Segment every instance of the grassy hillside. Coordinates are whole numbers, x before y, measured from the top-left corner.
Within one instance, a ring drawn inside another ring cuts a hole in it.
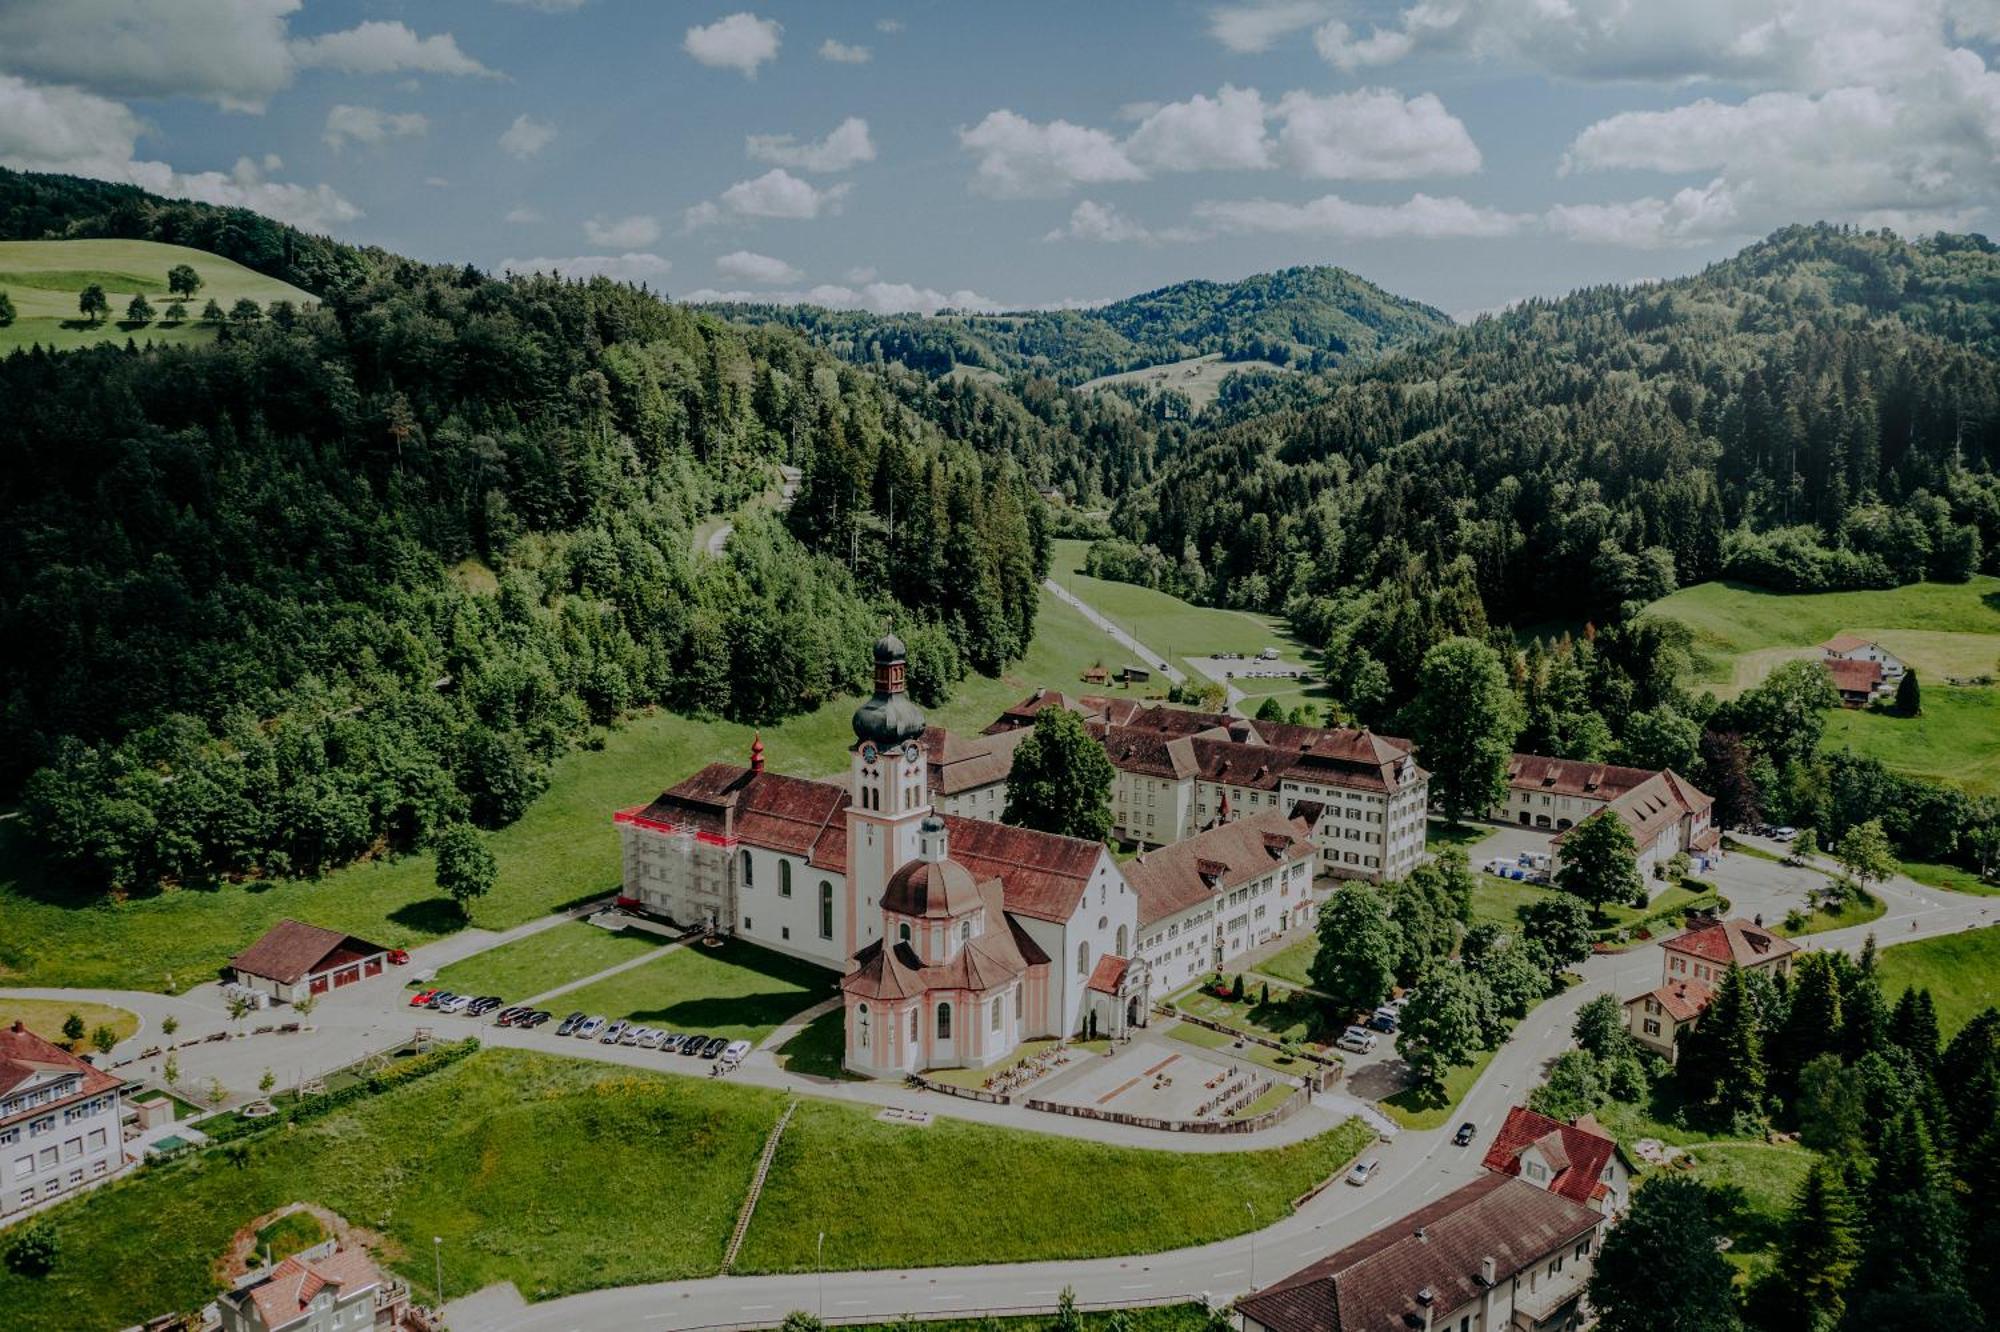
[[[1878,957],[1878,975],[1884,994],[1893,1002],[1907,986],[1930,990],[1937,1009],[1941,1033],[1947,1040],[1982,1009],[2000,1004],[2000,928],[1986,928],[1885,948]]]
[[[280,917],[290,915],[394,944],[416,944],[462,928],[454,906],[437,894],[429,852],[355,865],[318,879],[290,878],[175,892],[99,905],[70,905],[42,878],[17,819],[0,822],[0,984],[120,987],[180,991],[212,977],[216,968]],[[611,893],[619,884],[619,847],[609,821],[614,810],[643,802],[708,761],[745,759],[754,728],[655,712],[610,731],[601,748],[573,750],[554,765],[550,787],[520,819],[489,838],[499,865],[498,886],[474,910],[474,924],[499,930],[529,920],[563,905]],[[1109,656],[1103,635],[1070,608],[1044,593],[1036,636],[1028,656],[1000,679],[970,677],[932,721],[974,732],[1038,684],[1073,688],[1082,669]],[[761,731],[773,769],[826,777],[843,771],[854,699],[843,699]]]
[[[1264,360],[1225,361],[1219,352],[1201,357],[1155,365],[1091,379],[1077,387],[1086,391],[1125,386],[1134,386],[1153,391],[1177,391],[1186,395],[1192,408],[1198,412],[1213,403],[1220,392],[1223,380],[1233,373],[1284,372],[1289,369]]]
[[[0,328],[0,353],[33,345],[65,349],[129,337],[140,343],[175,344],[213,340],[215,330],[194,321],[209,298],[227,308],[246,296],[264,306],[279,300],[309,303],[311,294],[208,252],[145,240],[99,239],[83,240],[0,241],[0,290],[6,291],[17,310],[14,324]],[[190,320],[177,323],[134,324],[121,319],[132,296],[143,293],[159,312],[172,300],[167,285],[167,271],[183,262],[194,267],[204,284],[189,305]],[[93,282],[104,288],[113,316],[95,325],[80,318],[78,295]]]

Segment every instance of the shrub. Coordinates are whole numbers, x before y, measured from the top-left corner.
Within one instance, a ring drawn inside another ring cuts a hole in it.
[[[26,1224],[10,1238],[4,1252],[4,1260],[8,1269],[18,1275],[37,1278],[45,1276],[52,1270],[59,1256],[60,1248],[57,1232],[47,1220]]]

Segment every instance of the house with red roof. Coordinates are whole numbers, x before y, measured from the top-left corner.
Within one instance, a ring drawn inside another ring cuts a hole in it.
[[[384,974],[390,951],[387,947],[344,932],[286,918],[275,923],[249,947],[230,961],[237,982],[284,1002],[294,1002],[308,995],[317,995]]]
[[[1842,633],[1818,645],[1822,660],[1846,706],[1862,707],[1873,697],[1892,692],[1907,671],[1907,666],[1899,657],[1876,641],[1851,633]],[[1860,694],[1858,701],[1850,698],[1850,694]]]
[[[1668,769],[1655,772],[1606,801],[1600,809],[1584,818],[1616,818],[1624,822],[1633,839],[1638,867],[1651,892],[1663,885],[1669,863],[1681,852],[1698,853],[1714,851],[1720,844],[1720,832],[1712,820],[1713,799],[1676,772]],[[1552,851],[1560,861],[1567,829],[1552,838]]]
[[[340,1248],[331,1240],[246,1275],[215,1301],[222,1332],[383,1332],[404,1327],[410,1308],[409,1290],[402,1282],[384,1277],[367,1254],[358,1248]]]
[[[1726,972],[1735,966],[1779,976],[1788,974],[1798,945],[1748,920],[1733,918],[1702,923],[1663,943],[1662,984],[1624,1001],[1626,1028],[1638,1043],[1672,1061],[1676,1056],[1680,1034],[1697,1023]]]
[[[1508,1115],[1482,1161],[1487,1169],[1512,1176],[1598,1210],[1609,1218],[1622,1212],[1630,1196],[1633,1175],[1621,1154],[1616,1139],[1588,1114],[1566,1124],[1522,1106],[1510,1107]]]
[[[997,810],[978,818],[943,811],[934,796],[932,778],[966,764],[997,775],[1018,738],[931,739],[924,717],[906,694],[904,645],[889,635],[875,645],[875,692],[856,709],[846,782],[814,781],[768,771],[761,740],[753,743],[749,766],[714,763],[641,806],[614,816],[624,852],[624,905],[681,924],[751,941],[841,971],[848,1068],[875,1076],[899,1076],[939,1067],[986,1067],[1011,1057],[1023,1039],[1121,1032],[1145,1021],[1151,976],[1136,951],[1138,898],[1106,845],[998,823]],[[978,791],[977,782],[953,786],[953,797]]]
[[[1881,665],[1876,661],[1829,656],[1822,664],[1843,707],[1854,709],[1862,708],[1886,690],[1886,678]]]
[[[112,1176],[123,1164],[121,1091],[123,1081],[31,1031],[19,1020],[0,1031],[0,1220]]]

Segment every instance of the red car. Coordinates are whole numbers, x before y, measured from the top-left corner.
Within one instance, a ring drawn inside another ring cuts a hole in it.
[[[439,990],[433,988],[424,990],[412,996],[408,1006],[417,1007],[427,1007],[439,995]]]
[[[396,948],[389,951],[387,956],[390,964],[397,965],[407,965],[410,960],[410,954],[406,949]]]

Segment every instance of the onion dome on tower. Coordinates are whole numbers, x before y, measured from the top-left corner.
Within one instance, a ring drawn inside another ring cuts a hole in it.
[[[898,636],[888,634],[879,639],[874,646],[874,694],[853,713],[852,726],[858,742],[872,742],[882,749],[920,737],[925,729],[925,718],[905,692],[906,648]]]

